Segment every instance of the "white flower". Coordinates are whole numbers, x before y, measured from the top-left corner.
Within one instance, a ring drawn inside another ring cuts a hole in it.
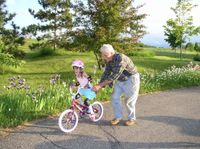
[[[63,86],[66,87],[66,82],[63,82]]]

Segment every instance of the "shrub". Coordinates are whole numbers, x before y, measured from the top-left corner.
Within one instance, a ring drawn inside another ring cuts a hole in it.
[[[155,56],[155,52],[153,51],[149,51],[143,50],[145,51],[132,51],[127,53],[128,56],[132,56],[143,57],[151,57]]]
[[[194,56],[193,59],[195,61],[200,61],[200,55],[198,54]]]
[[[113,45],[114,49],[118,51],[119,52],[127,54],[128,52],[133,51],[142,51],[143,49],[144,48],[136,45],[137,44],[133,44],[129,43],[131,44],[119,43],[113,43]]]
[[[185,50],[194,51],[194,44],[190,42],[188,43],[187,43],[185,47],[187,49]]]
[[[45,56],[50,56],[55,54],[55,52],[52,48],[46,47],[39,49],[39,55],[37,55],[42,57]]]
[[[14,57],[24,58],[26,54],[23,50],[14,50],[16,51],[12,51],[14,52],[12,53]]]

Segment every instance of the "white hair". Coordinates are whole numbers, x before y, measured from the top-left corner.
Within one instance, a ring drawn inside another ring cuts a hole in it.
[[[104,45],[100,48],[100,52],[105,54],[109,53],[114,54],[115,52],[115,51],[112,45],[108,44],[102,44]]]

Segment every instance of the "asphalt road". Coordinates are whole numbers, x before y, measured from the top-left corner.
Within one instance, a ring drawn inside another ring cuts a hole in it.
[[[5,130],[0,130],[4,135],[0,137],[0,149],[138,149],[143,149],[150,148],[154,149],[161,148],[165,149],[168,148],[180,148],[178,149],[191,148],[200,149],[200,87],[193,87],[195,88],[180,89],[176,90],[145,95],[139,97],[136,107],[137,117],[137,124],[128,127],[123,125],[123,122],[116,126],[111,126],[110,121],[113,117],[112,108],[110,102],[104,104],[104,115],[102,120],[96,123],[92,122],[87,119],[81,119],[76,129],[72,133],[68,134],[61,132],[57,123],[59,117],[53,117],[36,121],[11,131]],[[124,112],[124,120],[126,120],[126,112]]]

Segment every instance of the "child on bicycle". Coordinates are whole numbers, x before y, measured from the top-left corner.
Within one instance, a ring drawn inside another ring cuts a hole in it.
[[[84,103],[87,107],[88,105],[88,113],[93,114],[92,106],[90,104],[89,100],[93,100],[96,96],[96,94],[92,89],[91,80],[92,82],[91,76],[88,76],[84,71],[84,63],[80,60],[76,60],[72,62],[72,67],[74,71],[76,79],[77,79],[77,82],[72,86],[78,87],[79,85],[80,89],[79,91],[80,95],[86,96],[85,97]]]

